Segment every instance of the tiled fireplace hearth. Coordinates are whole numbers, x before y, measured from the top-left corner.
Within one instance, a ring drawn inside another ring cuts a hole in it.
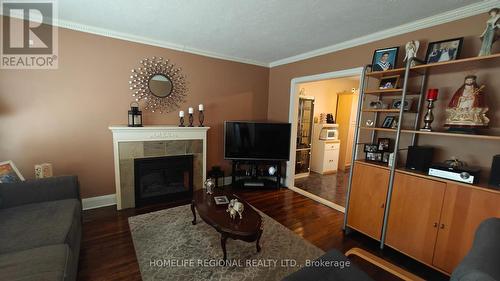
[[[193,191],[202,188],[206,173],[206,138],[209,127],[191,127],[157,126],[134,127],[120,126],[109,127],[113,134],[116,194],[118,210],[137,206],[136,202],[142,198],[136,198],[136,186],[140,186],[140,182],[135,177],[136,173],[135,168],[140,163],[154,164],[154,160],[168,160],[178,161],[179,166],[192,164],[192,183]],[[152,169],[160,172],[150,174],[150,177],[155,177],[155,181],[164,184],[171,184],[170,189],[166,187],[153,186],[149,188],[158,188],[158,193],[163,196],[158,199],[168,201],[169,195],[173,198],[182,194],[187,186],[180,187],[180,177],[186,177],[188,181],[190,176],[183,171],[175,171],[169,176],[167,171],[169,161],[158,161],[158,167]],[[139,205],[156,201],[149,199],[141,201]],[[176,160],[173,156],[180,156]],[[159,179],[161,174],[163,178]]]

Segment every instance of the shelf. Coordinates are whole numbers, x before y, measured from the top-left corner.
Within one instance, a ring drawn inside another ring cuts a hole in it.
[[[446,132],[430,131],[432,132],[415,130],[405,129],[401,129],[401,133],[414,134],[430,135],[437,136],[453,137],[464,138],[476,139],[491,140],[500,141],[500,136],[496,135],[478,135],[470,134],[452,133]],[[380,131],[391,132],[396,132],[396,129],[389,128],[369,127],[363,127],[363,126],[359,129],[368,130]]]
[[[360,127],[360,129],[376,131],[394,132],[396,132],[396,129],[388,128],[371,127]]]
[[[396,172],[410,175],[428,179],[430,180],[439,181],[446,183],[451,183],[459,185],[470,188],[479,189],[485,191],[496,193],[500,193],[500,190],[495,189],[487,184],[488,183],[481,182],[477,184],[469,184],[437,177],[431,176],[423,172],[411,170],[409,170],[403,167],[399,167],[395,169]],[[365,165],[384,169],[388,170],[391,168],[385,163],[377,162],[373,161],[369,161],[362,159],[358,160],[355,160],[355,163],[359,163]]]
[[[483,61],[492,59],[496,59],[500,58],[500,53],[496,54],[490,55],[489,56],[473,57],[455,60],[450,61],[440,62],[429,64],[423,64],[415,66],[410,68],[411,71],[415,71],[425,69],[457,64]],[[406,68],[396,68],[398,69],[393,69],[385,71],[380,71],[370,72],[365,75],[375,77],[380,77],[399,74],[404,74]]]
[[[500,136],[494,135],[478,135],[468,134],[454,133],[444,132],[432,131],[430,132],[426,131],[422,131],[416,130],[418,131],[412,130],[408,130],[402,129],[404,130],[400,130],[404,133],[412,133],[427,135],[441,136],[450,137],[466,138],[477,139],[492,140],[496,140],[500,141]]]
[[[364,109],[361,111],[366,112],[378,112],[395,113],[399,113],[400,110],[398,109]]]
[[[396,89],[382,89],[368,90],[363,93],[367,94],[388,94],[401,93],[402,91],[403,90],[398,88]]]

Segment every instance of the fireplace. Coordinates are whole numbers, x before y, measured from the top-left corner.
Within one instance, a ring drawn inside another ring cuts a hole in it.
[[[192,195],[193,189],[193,155],[179,155],[175,156],[151,157],[134,159],[135,196],[135,206],[140,207],[150,204],[166,202],[183,198],[188,198]]]

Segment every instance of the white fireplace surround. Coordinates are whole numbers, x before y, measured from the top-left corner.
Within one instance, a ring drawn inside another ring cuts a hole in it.
[[[129,127],[125,125],[113,125],[108,128],[112,131],[113,137],[114,162],[115,174],[116,200],[118,210],[129,207],[122,204],[122,200],[126,194],[122,194],[122,190],[120,170],[120,155],[119,144],[123,142],[137,142],[160,141],[189,140],[202,140],[202,152],[203,156],[202,163],[202,171],[201,171],[203,183],[206,178],[206,166],[207,144],[207,132],[210,127],[181,127],[169,125],[159,125],[139,127]]]

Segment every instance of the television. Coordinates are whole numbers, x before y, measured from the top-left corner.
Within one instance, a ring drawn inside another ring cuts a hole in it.
[[[224,158],[230,160],[289,160],[290,148],[291,124],[286,123],[253,122],[249,121],[224,121]]]

